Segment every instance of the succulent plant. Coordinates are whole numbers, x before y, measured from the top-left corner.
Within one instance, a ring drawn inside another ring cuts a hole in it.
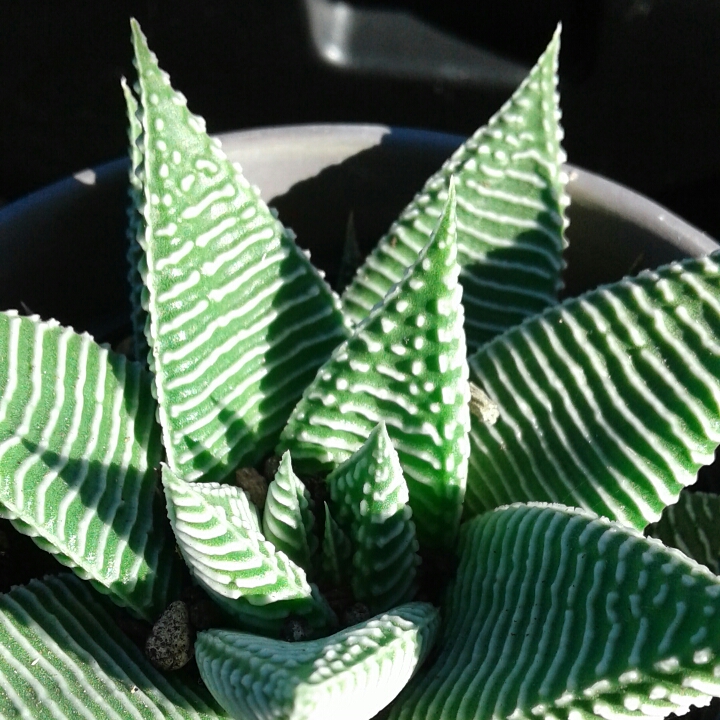
[[[392,719],[629,717],[681,712],[720,693],[720,594],[717,496],[686,492],[720,440],[720,256],[676,263],[559,303],[567,203],[556,84],[559,32],[510,101],[430,178],[338,297],[205,127],[170,84],[133,21],[137,85],[122,83],[129,114],[130,174],[129,252],[134,354],[132,360],[51,320],[0,313],[0,505],[5,518],[75,571],[14,588],[0,598],[0,712],[3,717],[370,718],[388,706]],[[124,613],[155,623],[143,655],[117,623]],[[200,685],[181,667],[192,655],[193,631]]]

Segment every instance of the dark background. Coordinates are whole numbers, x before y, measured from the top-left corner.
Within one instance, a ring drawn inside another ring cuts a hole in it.
[[[137,17],[175,86],[189,98],[191,108],[205,117],[211,132],[287,123],[332,121],[385,123],[469,134],[497,109],[546,45],[559,18],[564,27],[560,69],[565,145],[570,161],[609,176],[655,198],[716,237],[720,235],[720,4],[714,0],[497,0],[490,2],[336,2],[332,0],[136,1],[0,0],[0,203],[7,202],[73,172],[125,154],[126,135],[120,77],[131,72],[128,18]]]

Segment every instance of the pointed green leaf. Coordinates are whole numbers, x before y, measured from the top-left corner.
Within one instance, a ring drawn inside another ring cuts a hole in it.
[[[155,719],[160,717],[193,720],[217,720],[228,717],[201,686],[192,687],[179,678],[158,672],[116,625],[104,604],[85,583],[69,574],[31,581],[27,587],[17,587],[0,598],[0,715],[4,718],[31,718],[35,720],[67,720],[103,718],[118,720],[129,718]]]
[[[211,630],[199,634],[196,644],[196,656],[201,676],[215,698],[233,717],[245,720],[263,720],[270,717],[288,720],[310,720],[314,718],[341,718],[345,720],[369,720],[394,699],[426,657],[433,643],[439,624],[438,611],[429,603],[410,603],[326,638],[308,642],[289,643],[223,630]]]
[[[720,434],[720,255],[685,261],[605,287],[566,302],[498,338],[469,359],[472,379],[499,405],[499,419],[493,426],[473,421],[466,510],[474,514],[514,501],[549,501],[574,504],[640,529],[658,518],[665,505],[675,503],[682,487],[693,483],[699,467],[712,461]]]
[[[411,510],[408,504],[409,496],[398,457],[389,437],[384,423],[380,423],[371,433],[364,445],[328,477],[331,498],[340,518],[342,509],[350,515],[348,525],[354,548],[351,583],[355,599],[366,604],[373,615],[382,612],[414,598],[417,588],[418,544]]]
[[[420,543],[451,545],[456,530],[463,500],[467,468],[469,415],[466,352],[462,322],[462,289],[458,282],[454,192],[451,186],[445,210],[433,236],[402,280],[355,330],[353,336],[333,353],[297,406],[281,438],[280,450],[290,449],[295,467],[301,471],[332,470],[358,450],[377,424],[383,420],[398,453],[409,492]]]
[[[312,500],[310,494],[292,470],[290,454],[285,452],[274,479],[269,486],[263,516],[263,534],[279,550],[285,553],[292,561],[309,572],[311,568],[313,558],[318,546],[318,541],[313,532],[314,520],[312,509]]]
[[[177,590],[180,568],[163,511],[155,496],[157,481],[154,470],[162,450],[148,374],[137,364],[96,344],[88,334],[80,335],[54,321],[45,322],[9,312],[0,314],[0,463],[0,505],[3,515],[69,567],[136,613],[149,618],[167,603],[168,597]]]
[[[167,466],[163,466],[163,478],[170,520],[181,552],[196,580],[217,602],[241,624],[266,632],[279,632],[284,621],[291,614],[304,615],[315,629],[322,627],[329,621],[327,610],[314,593],[306,578],[305,572],[263,537],[258,529],[255,511],[243,491],[231,485],[212,483],[188,483],[176,477]]]
[[[650,525],[646,530],[647,535],[662,540],[666,545],[680,550],[689,557],[709,568],[714,573],[720,576],[720,534],[717,530],[720,526],[720,495],[701,492],[689,492],[685,489],[680,495],[677,504],[666,507],[658,522]]]
[[[139,108],[136,96],[123,77],[121,83],[126,103],[128,123],[128,133],[130,162],[129,177],[130,182],[128,191],[130,202],[128,209],[128,280],[130,287],[131,319],[133,334],[134,358],[143,364],[147,362],[149,351],[146,334],[147,316],[144,298],[146,294],[143,275],[146,270],[144,255],[141,242],[144,242],[145,223],[142,211],[143,201],[143,153],[139,143],[142,133],[142,127],[138,116]]]
[[[558,720],[658,717],[686,711],[691,704],[704,705],[720,690],[720,579],[679,552],[594,514],[562,506],[517,505],[487,513],[465,524],[461,532],[461,560],[457,576],[442,615],[446,618],[437,658],[398,701],[391,716],[395,720],[489,720],[493,718],[539,718]]]
[[[498,334],[555,303],[561,286],[562,252],[564,247],[565,209],[569,201],[564,189],[567,178],[561,166],[566,156],[560,145],[562,136],[557,91],[557,64],[560,40],[559,28],[544,54],[506,105],[450,157],[440,170],[432,176],[373,251],[343,296],[345,313],[358,323],[400,278],[426,242],[444,205],[448,178],[452,175],[457,179],[458,257],[462,268],[461,281],[464,287],[465,323],[468,348],[473,351]]]
[[[352,546],[348,538],[331,515],[329,506],[325,502],[325,528],[322,549],[322,569],[325,580],[330,587],[336,588],[343,585],[350,575],[352,556]]]
[[[321,365],[347,334],[337,298],[246,180],[205,131],[204,122],[187,110],[185,99],[171,88],[167,75],[161,71],[138,26],[133,21],[133,35],[139,79],[143,130],[146,234],[144,240],[153,366],[169,467],[186,480],[220,481],[238,464],[254,465],[277,441],[279,433],[302,392]]]

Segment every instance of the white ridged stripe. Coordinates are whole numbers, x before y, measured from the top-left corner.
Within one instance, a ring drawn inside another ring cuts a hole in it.
[[[209,302],[203,298],[196,303],[193,307],[179,314],[171,320],[160,324],[157,333],[161,336],[181,329],[182,327],[207,311],[209,307]]]
[[[159,294],[158,299],[158,303],[167,303],[177,298],[194,287],[200,282],[201,278],[199,271],[193,270],[185,280],[178,281],[176,280],[170,289],[163,293]]]
[[[221,200],[235,197],[236,193],[236,189],[232,183],[228,182],[221,189],[208,192],[196,205],[186,207],[181,214],[182,219],[192,219],[197,217],[214,203]]]

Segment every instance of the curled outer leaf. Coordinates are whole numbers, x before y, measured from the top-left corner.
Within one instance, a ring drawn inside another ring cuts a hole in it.
[[[68,574],[31,581],[26,587],[17,587],[0,597],[0,714],[3,718],[21,717],[36,720],[75,720],[79,718],[174,718],[178,720],[220,720],[226,716],[203,687],[192,687],[178,678],[157,671],[114,622],[107,606],[85,583]]]
[[[322,548],[322,573],[327,584],[331,587],[341,587],[350,576],[352,557],[352,547],[349,539],[331,515],[329,506],[325,502],[325,527]]]
[[[432,237],[404,277],[334,353],[305,392],[282,435],[279,450],[290,450],[297,471],[333,470],[361,447],[375,426],[383,420],[399,456],[421,545],[451,548],[458,527],[464,494],[467,469],[469,417],[469,391],[463,326],[462,289],[458,282],[454,187],[451,182],[444,211]]]
[[[439,624],[438,611],[429,603],[410,603],[329,637],[307,642],[290,643],[224,630],[212,630],[198,634],[196,656],[202,678],[212,694],[233,718],[240,720],[262,720],[279,717],[289,720],[311,720],[315,718],[342,718],[346,720],[368,720],[394,699],[426,657],[433,643]]]
[[[442,612],[447,621],[442,634],[438,658],[398,702],[391,716],[394,720],[458,720],[502,718],[588,719],[599,716],[607,720],[683,713],[691,705],[706,705],[720,690],[720,580],[704,567],[656,541],[592,513],[557,505],[519,504],[489,512],[462,525],[459,570]]]
[[[569,201],[565,192],[566,174],[561,168],[566,156],[560,145],[562,137],[557,89],[557,66],[560,43],[559,27],[549,45],[521,86],[493,118],[462,145],[414,198],[365,262],[343,296],[344,311],[356,322],[361,321],[414,261],[430,235],[444,204],[444,192],[451,174],[457,180],[458,256],[462,268],[461,281],[464,289],[465,325],[469,350],[476,350],[491,338],[556,303],[563,263],[565,209]]]
[[[310,494],[293,471],[289,453],[285,453],[274,479],[269,486],[263,516],[263,534],[277,549],[282,551],[297,565],[310,572],[313,559],[318,546],[318,541],[313,532],[314,518]]]
[[[355,599],[366,604],[373,615],[382,612],[413,598],[417,589],[416,568],[420,561],[417,551],[418,547],[407,488],[399,461],[384,424],[380,423],[371,433],[364,445],[327,478],[333,507],[350,512],[348,525],[354,550],[351,583]]]
[[[334,348],[347,336],[338,299],[240,172],[205,131],[204,121],[188,112],[185,98],[174,90],[149,49],[137,23],[131,23],[139,81],[144,161],[145,272],[150,323],[148,330],[164,443],[170,467],[186,480],[220,481],[240,464],[253,465],[277,442],[282,428],[304,389]]]
[[[263,537],[258,528],[256,512],[242,490],[231,485],[212,483],[188,483],[176,477],[167,466],[163,466],[163,479],[170,520],[181,552],[195,578],[229,614],[244,626],[277,635],[289,614],[303,615],[313,632],[323,630],[332,619],[330,612],[307,581],[305,572]]]
[[[115,602],[148,619],[164,607],[179,585],[181,566],[175,554],[171,536],[155,494],[157,483],[155,472],[162,450],[148,374],[137,364],[96,344],[88,334],[81,335],[57,323],[7,312],[0,314],[0,417],[0,512],[25,534],[103,592],[109,593]]]
[[[678,502],[665,508],[659,521],[648,526],[646,532],[647,536],[658,538],[668,546],[677,548],[689,557],[709,568],[715,575],[720,575],[720,534],[718,530],[720,523],[720,495],[702,492],[689,492],[685,489],[680,495]]]
[[[499,407],[499,419],[493,426],[472,421],[471,453],[465,511],[473,515],[510,502],[547,501],[577,505],[640,530],[658,518],[664,506],[675,503],[682,487],[693,483],[700,466],[712,462],[720,431],[720,254],[677,263],[609,285],[567,301],[499,337],[469,359],[471,379],[483,387]]]

